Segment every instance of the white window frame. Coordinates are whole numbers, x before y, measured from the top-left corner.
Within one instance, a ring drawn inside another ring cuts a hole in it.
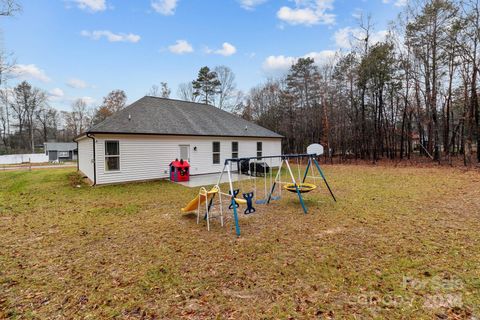
[[[231,155],[232,159],[238,159],[239,157],[239,142],[237,141],[232,141],[231,143],[232,153]],[[237,150],[235,152],[233,147],[236,142],[237,149],[236,147]],[[236,154],[236,156],[233,155]]]
[[[263,155],[263,142],[261,141],[257,141],[256,147],[257,157],[258,158],[262,157]],[[260,145],[260,150],[259,148]]]
[[[121,172],[120,171],[121,167],[120,154],[120,144],[119,140],[105,140],[104,143],[104,155],[105,159],[104,168],[104,172],[109,173]],[[117,143],[118,147],[118,155],[107,155],[107,143],[113,143],[111,142]],[[107,158],[118,158],[118,169],[112,170],[108,169],[107,166]]]
[[[212,144],[212,164],[215,165],[219,165],[221,162],[221,145],[220,141],[213,141]],[[218,147],[218,152],[216,151],[215,150],[215,143],[218,143],[219,149]],[[215,155],[218,155],[218,163],[215,162]]]

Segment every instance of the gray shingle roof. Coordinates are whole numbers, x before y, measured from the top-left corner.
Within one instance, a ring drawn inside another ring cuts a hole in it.
[[[77,148],[77,144],[75,143],[70,143],[66,142],[64,143],[50,142],[44,144],[45,151],[69,151],[76,150]]]
[[[137,134],[180,135],[209,136],[267,137],[276,138],[281,138],[282,136],[274,132],[210,105],[155,97],[145,96],[124,109],[114,114],[102,122],[89,129],[86,133],[114,133]]]

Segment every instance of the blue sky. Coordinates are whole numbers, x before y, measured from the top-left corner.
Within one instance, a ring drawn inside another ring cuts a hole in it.
[[[348,50],[349,38],[357,32],[357,17],[360,12],[371,14],[375,25],[375,37],[381,39],[389,21],[395,18],[405,4],[405,0],[154,0],[20,0],[24,11],[14,18],[2,18],[1,25],[3,46],[15,56],[17,65],[15,71],[17,78],[10,81],[10,85],[25,79],[51,93],[51,105],[63,110],[69,110],[71,102],[77,98],[82,98],[95,107],[110,90],[125,89],[130,102],[143,96],[153,84],[167,81],[172,90],[172,98],[176,97],[178,84],[193,80],[201,66],[228,65],[236,75],[238,88],[245,91],[270,77],[277,76],[286,70],[295,58],[310,55],[320,60],[329,58],[336,50]]]

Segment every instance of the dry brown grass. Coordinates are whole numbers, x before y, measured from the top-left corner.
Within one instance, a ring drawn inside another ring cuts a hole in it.
[[[75,169],[63,169],[0,173],[0,317],[30,319],[59,318],[112,318],[133,319],[150,318],[231,319],[338,318],[459,318],[480,317],[480,291],[480,177],[479,172],[437,168],[422,169],[357,166],[326,166],[326,172],[339,201],[333,204],[324,188],[305,196],[310,213],[304,216],[294,195],[289,195],[267,207],[258,205],[256,215],[241,216],[242,238],[236,238],[232,218],[223,229],[216,220],[208,233],[203,225],[197,226],[194,215],[181,215],[180,208],[197,192],[165,181],[102,187],[73,187],[68,177]]]

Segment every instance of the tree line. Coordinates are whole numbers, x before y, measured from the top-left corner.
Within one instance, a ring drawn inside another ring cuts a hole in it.
[[[101,122],[116,112],[124,108],[127,102],[127,96],[124,90],[113,90],[104,97],[102,103],[97,107],[92,108],[82,99],[75,99],[70,106],[70,111],[60,111],[50,105],[51,98],[47,92],[30,84],[26,81],[23,81],[12,88],[5,85],[0,89],[0,154],[12,153],[34,152],[40,150],[44,142],[52,141],[63,142],[69,142],[89,128]],[[220,108],[231,110],[233,106],[233,96],[236,86],[234,81],[235,77],[230,68],[222,66],[211,71],[208,67],[202,68],[199,72],[198,78],[189,83],[191,89],[183,91],[185,84],[179,86],[178,96],[184,100],[214,104]],[[171,90],[166,82],[161,82],[160,85],[153,85],[145,95],[166,98],[170,98]]]
[[[342,52],[326,63],[318,64],[311,58],[300,58],[291,67],[287,75],[252,88],[238,111],[247,119],[252,120],[285,136],[284,147],[285,152],[303,152],[311,142],[322,142],[326,147],[328,157],[336,156],[342,159],[355,158],[376,161],[382,158],[395,159],[409,158],[416,154],[430,158],[434,161],[451,161],[454,156],[462,158],[465,166],[480,162],[480,153],[475,153],[480,147],[480,135],[478,89],[480,22],[480,11],[478,0],[451,1],[447,0],[425,0],[421,1],[410,1],[408,6],[391,26],[385,39],[379,42],[373,42],[373,23],[369,17],[363,17],[359,24],[360,31],[352,40],[352,49],[348,52]]]
[[[480,8],[477,0],[412,0],[390,27],[383,40],[375,41],[374,23],[369,16],[359,18],[358,31],[351,38],[351,50],[339,51],[330,61],[317,61],[308,57],[296,59],[286,74],[254,87],[245,94],[236,88],[235,75],[227,66],[202,67],[194,80],[179,85],[177,95],[180,99],[211,104],[244,117],[285,136],[283,148],[284,152],[304,152],[309,144],[319,142],[326,146],[326,156],[330,158],[377,160],[382,159],[408,159],[417,155],[436,161],[451,161],[454,157],[462,159],[465,165],[480,163],[480,123],[478,93],[480,22]],[[0,102],[0,134],[4,150],[33,150],[36,143],[49,140],[67,141],[125,106],[126,94],[121,90],[111,91],[97,109],[89,110],[81,99],[73,102],[71,112],[59,112],[48,106],[48,94],[23,81],[14,88],[2,90]],[[166,82],[161,82],[159,86],[153,85],[147,95],[169,98],[172,93]],[[8,71],[5,55],[0,56],[0,85]]]
[[[23,81],[13,88],[4,87],[0,92],[0,154],[29,152],[33,153],[42,147],[44,142],[52,141],[63,142],[70,142],[90,127],[102,121],[126,105],[127,97],[123,90],[113,90],[103,98],[103,102],[98,108],[89,108],[86,102],[82,99],[76,99],[71,104],[71,111],[60,111],[50,106],[48,93],[41,89],[33,86],[27,81]]]

